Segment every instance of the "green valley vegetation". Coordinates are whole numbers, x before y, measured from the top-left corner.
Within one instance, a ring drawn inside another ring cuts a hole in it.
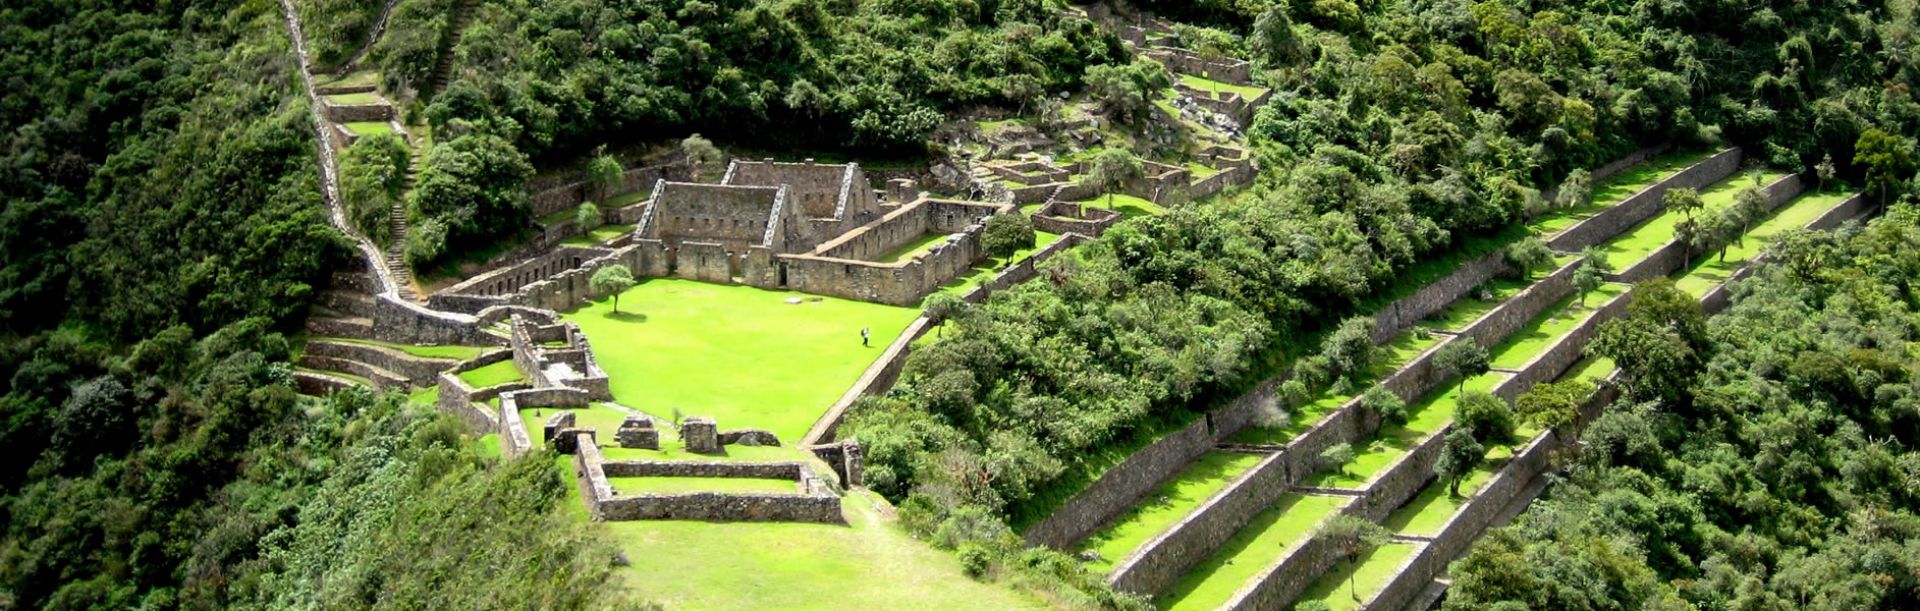
[[[1902,203],[1863,230],[1838,236],[1791,231],[1775,248],[1776,260],[1745,285],[1734,308],[1702,324],[1690,297],[1661,286],[1641,286],[1669,296],[1631,304],[1629,317],[1609,322],[1594,350],[1621,362],[1629,393],[1585,431],[1585,444],[1554,487],[1510,528],[1494,530],[1453,567],[1447,609],[1522,608],[1724,608],[1901,609],[1920,605],[1919,554],[1915,553],[1920,497],[1909,483],[1920,459],[1913,351],[1917,298],[1912,286],[1920,265],[1920,209]]]

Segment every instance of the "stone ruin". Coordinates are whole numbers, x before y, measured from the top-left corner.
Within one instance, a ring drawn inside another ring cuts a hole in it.
[[[680,433],[687,452],[706,454],[715,454],[721,452],[721,447],[715,422],[712,418],[701,416],[686,417],[681,424]]]
[[[625,448],[659,450],[659,430],[655,428],[652,419],[644,416],[627,416],[615,433],[615,439],[619,447]]]

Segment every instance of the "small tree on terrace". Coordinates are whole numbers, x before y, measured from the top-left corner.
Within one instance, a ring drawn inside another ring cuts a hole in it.
[[[1485,459],[1486,449],[1474,436],[1472,429],[1462,426],[1456,426],[1444,437],[1440,455],[1434,465],[1434,473],[1438,478],[1447,483],[1450,497],[1459,497],[1459,484]]]
[[[1317,471],[1324,471],[1332,468],[1342,475],[1346,474],[1345,467],[1354,460],[1355,454],[1350,444],[1340,443],[1329,447],[1320,453],[1317,458]]]
[[[1742,223],[1737,210],[1722,210],[1722,211],[1705,216],[1699,229],[1691,236],[1692,242],[1689,246],[1692,251],[1704,252],[1709,248],[1718,247],[1718,259],[1723,262],[1727,250],[1742,234]]]
[[[1464,382],[1469,378],[1485,373],[1489,368],[1489,357],[1485,348],[1469,338],[1462,336],[1449,343],[1434,355],[1434,366],[1449,375],[1459,376],[1457,390],[1464,393]]]
[[[1030,218],[1025,215],[1017,213],[997,214],[989,217],[981,235],[982,245],[992,257],[1007,259],[1010,264],[1012,256],[1022,249],[1032,247],[1036,242],[1036,234]]]
[[[587,167],[588,183],[594,198],[603,200],[613,196],[623,183],[624,169],[617,159],[604,153],[604,146],[597,149]]]
[[[1603,286],[1605,281],[1604,273],[1584,262],[1576,271],[1572,280],[1578,295],[1577,303],[1579,308],[1585,308],[1585,300],[1589,294]]]
[[[1834,178],[1837,172],[1831,153],[1824,154],[1821,162],[1815,166],[1816,186],[1815,191],[1819,192],[1824,190],[1824,183]]]
[[[1548,266],[1553,263],[1554,256],[1552,251],[1543,241],[1533,236],[1529,236],[1507,247],[1505,257],[1508,263],[1518,268],[1521,274],[1522,280],[1530,280],[1532,271],[1538,268]]]
[[[620,264],[614,264],[602,267],[593,273],[589,281],[590,287],[595,293],[605,296],[609,295],[613,298],[612,311],[618,314],[618,300],[621,293],[635,285],[635,281],[630,270],[627,266]]]
[[[939,322],[936,329],[938,336],[943,337],[944,327],[950,319],[961,314],[968,304],[958,296],[950,292],[942,291],[933,294],[928,297],[925,309],[927,316]]]
[[[1577,208],[1589,204],[1592,200],[1593,181],[1591,173],[1584,169],[1574,169],[1559,188],[1555,195],[1554,203],[1557,208],[1566,209]]]
[[[1739,192],[1733,209],[1737,217],[1739,231],[1732,236],[1742,244],[1747,232],[1751,230],[1752,223],[1760,218],[1765,212],[1768,200],[1768,195],[1765,189],[1758,187],[1750,187]]]
[[[1086,181],[1093,186],[1105,192],[1107,196],[1107,208],[1112,211],[1114,194],[1129,182],[1144,177],[1144,170],[1139,160],[1128,149],[1117,147],[1102,149],[1091,162]]]
[[[1350,575],[1350,594],[1355,602],[1360,600],[1357,591],[1357,584],[1352,576],[1354,565],[1361,555],[1385,543],[1388,539],[1389,533],[1381,525],[1359,517],[1348,515],[1335,515],[1320,528],[1319,535],[1341,558],[1347,562]]]
[[[1504,444],[1512,441],[1516,433],[1516,427],[1511,406],[1505,400],[1486,392],[1476,391],[1462,393],[1458,401],[1456,422],[1472,431],[1478,441],[1489,444]]]
[[[1694,243],[1695,236],[1701,231],[1699,221],[1695,218],[1696,214],[1704,208],[1704,203],[1698,191],[1690,188],[1675,188],[1665,192],[1662,197],[1667,209],[1681,212],[1686,216],[1677,226],[1677,238],[1690,246]],[[1689,251],[1685,258],[1690,259],[1693,254]]]
[[[584,202],[575,209],[575,219],[579,229],[583,234],[600,226],[604,221],[601,209],[595,204],[591,202]]]
[[[1542,428],[1555,431],[1557,435],[1563,434],[1577,419],[1579,406],[1595,391],[1595,385],[1584,380],[1573,379],[1563,381],[1536,385],[1518,398],[1514,408],[1515,414],[1523,421]]]
[[[694,182],[700,182],[706,176],[718,172],[720,165],[724,159],[723,153],[709,140],[696,133],[689,136],[681,142],[680,149],[689,167],[689,171]]]

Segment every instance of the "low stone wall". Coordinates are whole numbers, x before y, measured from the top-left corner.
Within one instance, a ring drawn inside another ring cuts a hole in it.
[[[1213,175],[1194,181],[1188,188],[1189,198],[1198,199],[1218,193],[1230,187],[1252,183],[1256,175],[1255,169],[1250,165],[1226,168]]]
[[[1377,344],[1388,342],[1401,331],[1444,309],[1479,286],[1509,269],[1502,252],[1496,251],[1469,261],[1453,272],[1382,308],[1373,315],[1375,326],[1373,341]]]
[[[1285,608],[1340,559],[1339,551],[1316,533],[1301,544],[1293,547],[1277,561],[1270,565],[1253,579],[1253,585],[1241,588],[1221,609],[1244,611],[1279,609]],[[1358,505],[1350,501],[1339,513],[1343,515],[1354,515]]]
[[[1225,58],[1208,58],[1197,53],[1176,47],[1154,46],[1140,51],[1142,55],[1160,62],[1166,66],[1170,72],[1198,75],[1211,80],[1244,85],[1251,84],[1252,64],[1245,60]]]
[[[575,207],[588,200],[589,190],[585,181],[578,181],[528,194],[533,217],[539,218]],[[621,185],[614,192],[624,194],[648,190],[650,196],[639,199],[644,200],[650,197],[651,188],[660,180],[681,180],[687,177],[685,163],[668,163],[630,169],[624,172]]]
[[[1362,494],[1356,502],[1353,514],[1375,522],[1383,521],[1395,510],[1409,501],[1434,477],[1434,468],[1445,442],[1445,436],[1456,428],[1450,423],[1423,439],[1418,445],[1370,479],[1362,488]]]
[[[613,521],[638,520],[693,520],[735,522],[750,521],[797,522],[844,524],[840,497],[832,495],[709,493],[686,493],[688,494],[618,496],[599,502],[595,515],[598,519]]]
[[[338,123],[377,121],[386,121],[395,117],[395,110],[392,105],[384,103],[346,105],[326,103],[326,112],[329,119]]]
[[[378,389],[405,389],[408,385],[408,380],[399,374],[356,360],[321,355],[309,352],[301,356],[297,362],[301,366],[326,371],[342,372],[367,379]]]
[[[1613,275],[1614,281],[1634,283],[1673,274],[1688,264],[1690,254],[1709,255],[1721,247],[1717,241],[1709,245],[1704,253],[1693,253],[1688,244],[1677,238],[1671,240],[1628,268]],[[1789,175],[1763,187],[1767,199],[1760,214],[1767,214],[1800,194],[1804,189],[1802,179],[1797,175]]]
[[[1517,370],[1513,376],[1502,382],[1492,390],[1492,394],[1511,402],[1535,385],[1554,380],[1582,358],[1585,347],[1603,323],[1624,314],[1626,307],[1630,300],[1630,294],[1621,294],[1603,304],[1589,304],[1598,310],[1578,325],[1565,336]]]
[[[1735,147],[1724,150],[1649,187],[1551,237],[1547,242],[1553,249],[1565,252],[1574,252],[1605,241],[1658,214],[1665,208],[1662,198],[1667,191],[1674,188],[1703,188],[1730,176],[1737,170],[1742,159],[1742,149]]]
[[[436,407],[440,412],[453,415],[461,419],[471,433],[478,435],[501,433],[501,426],[496,414],[487,410],[481,402],[496,396],[499,392],[494,389],[474,389],[452,372],[443,372],[437,375],[438,394]]]
[[[1060,234],[1074,233],[1097,237],[1121,219],[1121,215],[1115,211],[1094,207],[1085,208],[1085,218],[1077,217],[1079,205],[1060,201],[1054,201],[1047,204],[1032,215],[1033,227],[1039,231]]]
[[[381,346],[320,340],[312,340],[306,344],[304,350],[306,354],[360,361],[403,376],[413,385],[425,386],[432,385],[440,372],[458,365],[459,360],[421,357]]]
[[[355,383],[343,379],[314,372],[296,370],[292,372],[298,391],[302,394],[317,396],[322,396],[355,387]]]
[[[1163,481],[1214,447],[1214,437],[1207,420],[1202,418],[1149,444],[1108,469],[1096,480],[1041,521],[1027,528],[1022,536],[1028,544],[1066,549],[1102,527],[1117,515],[1146,497]]]
[[[1597,182],[1611,177],[1627,169],[1657,157],[1671,148],[1667,143],[1641,149],[1627,156],[1590,171],[1591,180]],[[1558,186],[1544,190],[1540,195],[1545,201],[1553,201],[1557,195]]]
[[[1460,330],[1458,335],[1476,340],[1485,348],[1492,348],[1562,299],[1573,293],[1572,279],[1581,264],[1576,260],[1560,267]]]
[[[828,464],[833,473],[837,476],[842,486],[849,488],[863,485],[864,452],[858,441],[848,440],[829,444],[812,446],[807,448],[815,457]]]
[[[604,461],[602,468],[606,477],[694,477],[775,479],[792,480],[798,484],[806,478],[813,476],[812,470],[806,463],[794,461],[767,463],[734,462],[726,461],[655,461],[634,460],[630,461]]]

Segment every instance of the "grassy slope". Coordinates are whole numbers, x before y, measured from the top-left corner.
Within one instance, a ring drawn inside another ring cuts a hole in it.
[[[1221,549],[1198,566],[1155,602],[1161,609],[1185,611],[1216,608],[1228,601],[1234,592],[1281,557],[1292,546],[1302,541],[1325,519],[1350,500],[1345,497],[1313,496],[1288,493],[1235,534]]]
[[[802,293],[652,278],[621,294],[619,314],[612,313],[611,300],[603,299],[563,315],[591,337],[599,363],[608,372],[613,395],[620,404],[653,413],[714,416],[722,428],[752,427],[768,429],[788,443],[796,442],[918,314],[917,310],[828,297],[798,304],[785,303],[791,297],[813,298]],[[862,347],[859,330],[871,329],[871,343]]]
[[[1106,572],[1148,540],[1188,515],[1202,503],[1262,460],[1262,455],[1215,451],[1206,454],[1151,494],[1147,500],[1084,541],[1081,548],[1099,551],[1101,559],[1086,565],[1093,571]]]
[[[475,388],[483,388],[523,380],[524,378],[511,359],[509,359],[459,373],[458,376],[469,385]]]
[[[394,133],[393,129],[389,123],[384,121],[362,121],[360,122],[347,122],[343,124],[350,132],[358,136],[364,136],[378,134]]]
[[[1113,209],[1128,217],[1166,214],[1167,208],[1140,197],[1122,193],[1111,194],[1111,203],[1108,195],[1102,195],[1079,201],[1089,208]]]
[[[1492,350],[1490,361],[1492,367],[1500,369],[1519,369],[1571,332],[1574,328],[1592,316],[1605,303],[1627,291],[1629,285],[1608,283],[1586,296],[1584,306],[1579,304],[1580,296],[1573,295],[1566,297],[1520,328]]]
[[[1667,210],[1608,242],[1604,247],[1609,263],[1615,271],[1622,271],[1645,258],[1649,254],[1675,238],[1678,224],[1687,216],[1676,210]],[[1754,184],[1742,174],[1720,182],[1701,193],[1705,209],[1698,214],[1703,215],[1733,205],[1738,192]],[[1764,182],[1769,183],[1785,175],[1776,173],[1765,175]]]

